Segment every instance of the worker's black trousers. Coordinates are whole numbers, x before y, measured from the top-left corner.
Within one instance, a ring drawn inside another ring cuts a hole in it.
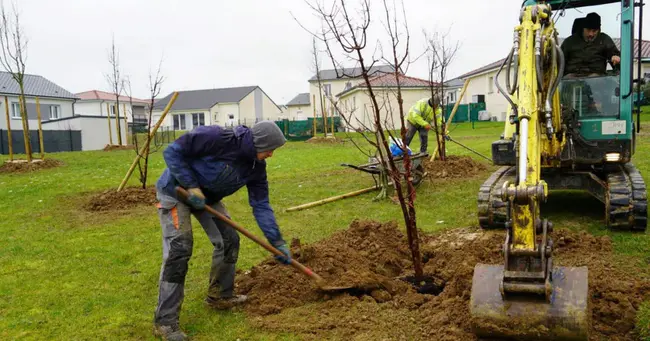
[[[203,228],[213,246],[212,260],[208,291],[208,296],[214,299],[232,297],[233,293],[235,270],[239,249],[239,236],[236,230],[205,211],[193,212],[190,207],[174,198],[158,192],[157,197],[159,202],[158,210],[162,232],[162,242],[163,258],[159,281],[158,303],[155,312],[155,322],[159,324],[178,324],[180,311],[184,297],[184,285],[188,267],[188,262],[192,255],[193,243],[191,216],[194,215]],[[220,202],[211,206],[219,212],[229,217],[228,213],[224,205]]]
[[[405,142],[407,146],[409,146],[416,132],[420,133],[419,134],[420,142],[420,153],[426,153],[428,146],[428,131],[423,127],[419,127],[414,125],[407,121],[407,125],[406,140]]]

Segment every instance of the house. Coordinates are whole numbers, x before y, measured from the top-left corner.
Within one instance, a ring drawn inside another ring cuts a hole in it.
[[[455,103],[459,99],[462,88],[464,84],[464,79],[456,78],[445,82],[444,81],[443,90],[445,93],[445,104],[450,104]],[[462,97],[461,104],[465,104],[468,103],[466,95]]]
[[[259,120],[277,120],[281,113],[281,109],[274,102],[259,86],[245,86],[243,87],[178,91],[178,95],[162,125],[164,127],[175,130],[190,130],[198,126],[207,125],[220,125],[225,126],[246,125],[251,126]],[[163,111],[171,99],[173,92],[157,101],[154,106],[152,121],[157,122],[160,118]]]
[[[285,105],[288,109],[287,113],[288,119],[293,120],[304,120],[308,118],[313,117],[313,109],[311,106],[310,93],[300,93]]]
[[[75,104],[75,112],[77,115],[94,116],[101,116],[106,117],[109,111],[111,116],[115,116],[117,101],[113,93],[96,90],[90,90],[81,93],[77,93],[78,100]],[[149,104],[148,100],[134,98],[130,98],[126,96],[119,96],[119,114],[122,119],[126,116],[130,132],[134,125],[139,126],[146,126],[147,122],[147,115]]]
[[[337,94],[341,110],[345,121],[349,122],[346,126],[355,130],[365,130],[365,128],[372,128],[374,124],[374,114],[373,105],[365,82],[361,82]],[[378,75],[369,80],[382,114],[382,122],[386,128],[397,129],[401,128],[400,112],[397,100],[397,81],[393,73]],[[429,98],[431,94],[431,88],[440,85],[426,80],[399,74],[399,81],[403,102],[402,107],[404,116],[407,116],[410,108],[414,103],[423,98]]]
[[[321,118],[323,107],[321,108],[322,96],[330,97],[356,86],[359,82],[363,82],[362,74],[360,66],[355,68],[348,68],[320,70],[320,72],[309,79],[310,89],[309,96],[310,100],[315,98],[316,116]],[[393,73],[394,69],[392,65],[379,65],[372,67],[369,71],[369,76],[374,77],[389,73]],[[324,109],[329,113],[333,112],[330,100],[326,100],[324,104]],[[320,81],[322,92],[319,89],[319,81]]]
[[[110,131],[108,118],[77,113],[75,105],[79,97],[40,75],[24,74],[24,81],[25,99],[27,103],[26,107],[29,125],[32,136],[37,136],[38,124],[36,102],[38,97],[41,116],[45,152],[72,150],[95,150],[102,149],[112,140],[113,144],[117,144],[116,124],[120,124],[122,135],[122,143],[126,144],[126,124],[122,121],[116,122],[112,116]],[[9,126],[14,132],[12,139],[16,142],[16,138],[22,139],[21,134],[16,134],[17,131],[22,131],[22,123],[18,98],[20,92],[18,85],[9,73],[0,72],[0,95],[5,97],[9,105]],[[37,152],[39,143],[37,139],[32,137],[32,150]],[[0,130],[7,130],[8,124],[3,118],[0,122]],[[21,143],[14,143],[14,150],[19,152],[24,150]],[[0,107],[3,112],[7,109],[3,100]],[[65,132],[65,134],[58,134],[54,132]],[[57,136],[65,136],[58,140]],[[109,130],[112,134],[109,139]]]
[[[30,130],[34,130],[38,129],[38,125],[36,105],[36,97],[39,98],[41,117],[43,123],[54,120],[71,117],[75,114],[74,109],[74,103],[77,99],[74,94],[45,78],[38,75],[24,74],[24,89],[27,106],[28,119]],[[0,72],[0,96],[3,96],[0,106],[4,118],[6,108],[5,103],[8,103],[9,114],[10,118],[9,122],[5,119],[0,119],[0,129],[6,130],[8,126],[13,130],[23,130],[22,124],[19,100],[20,90],[17,82],[13,79],[11,74],[6,72]]]
[[[464,80],[469,79],[470,81],[464,97],[468,100],[474,102],[479,102],[484,101],[486,105],[486,109],[490,117],[494,117],[499,121],[505,121],[507,115],[508,103],[504,96],[498,90],[494,84],[494,79],[499,68],[504,64],[505,58],[499,60],[486,65],[459,76],[458,79]],[[639,47],[641,47],[641,71],[642,77],[650,81],[650,41],[644,40],[641,45],[637,39],[635,43],[633,74],[635,79],[639,65],[636,59]],[[498,79],[500,85],[505,89],[505,66]],[[619,49],[620,49],[620,39],[616,38],[612,38]],[[560,37],[560,45],[564,39]]]

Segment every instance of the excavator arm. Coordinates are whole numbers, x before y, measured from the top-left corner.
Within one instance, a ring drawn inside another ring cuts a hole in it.
[[[514,82],[510,82],[510,74],[505,75],[508,80],[506,90],[499,83],[499,73],[494,82],[510,104],[510,113],[505,136],[516,149],[516,177],[514,183],[504,182],[501,193],[503,202],[507,204],[506,237],[503,247],[504,265],[477,265],[474,274],[470,306],[474,332],[480,337],[507,337],[531,340],[588,340],[587,268],[554,267],[552,259],[553,245],[551,238],[552,224],[540,216],[540,204],[548,197],[548,185],[540,178],[542,168],[560,163],[560,153],[566,142],[562,124],[557,90],[564,63],[561,50],[557,42],[557,33],[551,18],[551,6],[547,4],[535,4],[522,7],[519,24],[514,31],[513,47],[503,66],[514,64]]]

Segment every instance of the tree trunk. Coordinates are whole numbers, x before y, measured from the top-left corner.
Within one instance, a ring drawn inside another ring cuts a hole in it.
[[[117,144],[121,146],[122,144],[122,140],[121,131],[120,122],[119,103],[120,105],[119,99],[119,95],[116,95],[116,126],[117,140]]]
[[[13,161],[13,144],[11,132],[11,123],[9,109],[8,98],[9,97],[5,96],[5,110],[7,125],[8,139],[9,159],[11,161]]]
[[[20,88],[21,94],[19,97],[19,104],[21,113],[21,117],[23,129],[23,133],[25,148],[26,157],[28,162],[32,163],[32,152],[30,135],[28,118],[26,108],[26,102],[24,96],[24,88],[22,84],[20,84]]]

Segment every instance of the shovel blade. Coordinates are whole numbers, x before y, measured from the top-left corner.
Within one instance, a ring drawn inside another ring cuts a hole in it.
[[[591,314],[588,307],[588,272],[586,267],[555,267],[552,273],[552,294],[549,304],[541,297],[529,296],[503,299],[499,289],[503,276],[503,265],[487,265],[477,264],[474,271],[470,303],[471,322],[473,332],[480,338],[503,338],[519,340],[588,340],[590,318]]]

